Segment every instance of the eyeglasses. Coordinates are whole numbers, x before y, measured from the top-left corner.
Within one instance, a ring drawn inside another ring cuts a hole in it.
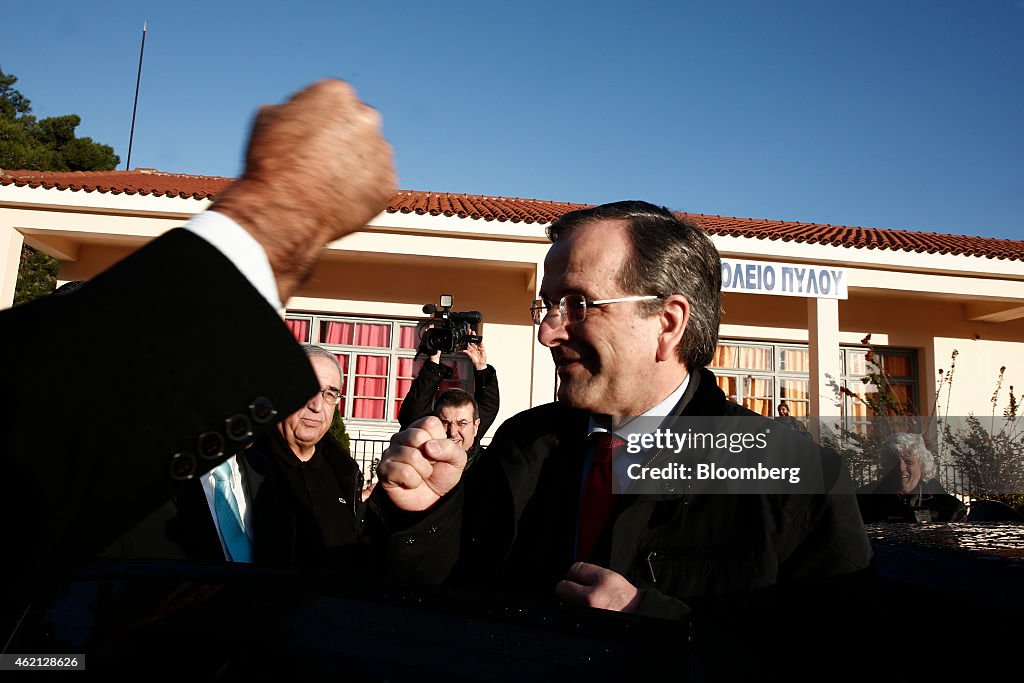
[[[461,419],[457,421],[453,421],[441,419],[441,423],[443,428],[447,430],[450,426],[454,425],[460,429],[464,429],[466,427],[470,424],[470,420]]]
[[[599,306],[614,303],[658,299],[663,298],[657,295],[644,295],[614,298],[601,300],[587,300],[582,294],[573,294],[562,297],[558,304],[558,313],[565,324],[576,324],[581,323],[585,320],[588,306]],[[554,305],[542,299],[536,299],[531,306],[532,319],[535,325],[541,325],[547,317],[553,313]]]
[[[341,399],[341,393],[337,390],[333,388],[327,388],[317,392],[322,396],[324,401],[329,405],[337,405]]]

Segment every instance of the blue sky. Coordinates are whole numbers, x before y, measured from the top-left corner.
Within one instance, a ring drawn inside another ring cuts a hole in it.
[[[262,2],[20,2],[5,13],[0,69],[19,77],[18,85],[40,117],[78,112],[84,121],[78,132],[115,147],[125,167],[141,29],[149,21],[132,165],[172,172],[233,176],[239,174],[248,124],[258,104],[277,101],[325,75],[346,79],[383,115],[385,132],[394,147],[401,188],[594,203],[638,197],[690,212],[874,227],[900,228],[1024,239],[1024,0],[838,0],[683,2],[519,1],[513,2]]]

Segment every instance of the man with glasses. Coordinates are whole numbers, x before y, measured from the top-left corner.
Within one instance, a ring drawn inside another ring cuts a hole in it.
[[[385,519],[391,519],[391,567],[406,580],[457,582],[557,598],[569,604],[679,619],[694,610],[695,631],[703,644],[721,648],[713,658],[730,666],[729,633],[747,646],[762,647],[765,622],[791,608],[799,627],[821,622],[813,586],[866,569],[871,554],[847,472],[805,439],[782,434],[783,445],[810,466],[822,469],[825,491],[841,491],[844,495],[700,495],[668,487],[653,495],[612,495],[618,470],[613,467],[633,424],[697,416],[745,416],[767,429],[771,423],[726,400],[708,366],[716,349],[721,310],[721,262],[712,241],[698,228],[651,204],[632,200],[571,212],[552,223],[539,300],[531,306],[539,341],[550,349],[558,377],[558,401],[520,413],[502,425],[489,448],[489,456],[463,478],[464,456],[450,447],[438,422],[427,418],[395,437],[378,470],[384,496],[378,495]],[[745,607],[738,617],[710,606],[731,600]]]
[[[482,342],[468,344],[464,352],[473,365],[473,393],[470,397],[475,417],[474,438],[462,444],[471,462],[481,450],[480,441],[495,420],[500,406],[500,392],[495,368],[487,362],[486,350]],[[411,384],[399,410],[398,419],[401,430],[418,420],[432,414],[440,418],[438,405],[441,395],[440,389],[443,383],[454,375],[454,369],[441,362],[441,352],[437,351],[430,355]],[[467,405],[463,402],[457,405]]]
[[[439,420],[450,441],[462,448],[467,454],[466,470],[468,470],[476,460],[482,448],[478,438],[482,433],[480,411],[476,400],[472,394],[460,389],[452,388],[441,393],[434,402],[433,413]]]
[[[337,357],[322,347],[304,344],[303,348],[320,383],[321,390],[313,395],[300,410],[287,417],[240,456],[251,486],[253,515],[254,557],[255,561],[289,564],[330,566],[351,570],[351,554],[360,537],[364,506],[361,495],[363,478],[359,465],[329,433],[342,395],[342,375]]]

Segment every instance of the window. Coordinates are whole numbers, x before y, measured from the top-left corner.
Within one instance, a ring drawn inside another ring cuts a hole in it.
[[[774,348],[769,345],[745,345],[729,343],[722,343],[716,350],[711,367],[723,369],[720,374],[716,372],[719,386],[725,393],[728,399],[763,415],[772,415],[775,379],[772,375],[774,363]]]
[[[346,419],[381,421],[396,421],[401,405],[425,359],[414,360],[418,341],[416,321],[324,316],[313,314],[287,313],[286,323],[298,341],[317,344],[333,352],[338,358],[342,373],[341,399],[337,409]],[[472,365],[464,355],[443,356],[441,362],[454,369],[453,377],[442,384],[442,389],[454,387],[472,391]]]
[[[710,366],[715,372],[719,385],[730,400],[766,416],[776,416],[778,403],[785,401],[793,417],[804,418],[808,416],[810,403],[809,354],[807,345],[738,342],[722,341],[718,347]],[[875,351],[877,360],[890,378],[892,394],[911,410],[915,410],[917,401],[916,354],[913,350],[884,349]],[[861,381],[870,371],[865,348],[845,348],[841,351],[843,372],[842,385],[860,397],[877,390]],[[868,406],[844,394],[843,414],[856,420],[868,417]]]
[[[871,373],[881,371],[888,383],[887,388],[896,408],[886,410],[890,414],[917,415],[917,382],[916,353],[910,350],[874,349],[874,358],[869,362],[867,349],[851,348],[844,349],[842,385],[845,389],[843,397],[843,413],[846,417],[847,429],[864,434],[868,433],[870,421],[877,414],[864,402],[878,396],[879,387],[862,381]]]

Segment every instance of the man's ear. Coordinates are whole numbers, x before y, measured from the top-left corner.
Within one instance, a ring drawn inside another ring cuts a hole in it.
[[[687,298],[680,294],[672,294],[664,299],[660,316],[660,327],[656,360],[661,361],[678,360],[677,348],[683,338],[689,320],[691,308]]]

